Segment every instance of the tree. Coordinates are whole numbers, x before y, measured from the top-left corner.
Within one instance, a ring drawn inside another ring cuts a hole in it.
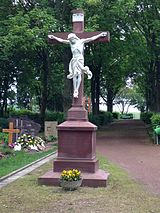
[[[144,40],[145,40],[145,48],[147,51],[147,59],[144,64],[144,59],[145,57],[143,56],[142,64],[144,72],[143,78],[145,76],[144,86],[146,102],[147,104],[147,108],[152,111],[159,112],[160,110],[160,96],[159,92],[160,86],[160,43],[159,35],[160,30],[160,15],[159,10],[160,6],[160,2],[157,0],[151,2],[147,0],[142,1],[138,0],[134,1],[128,1],[130,0],[126,1],[119,1],[119,14],[123,14],[123,16],[127,18],[126,19],[129,25],[131,26],[132,30],[138,32],[140,37]]]
[[[128,113],[130,106],[133,106],[138,108],[139,110],[144,111],[145,105],[144,99],[141,94],[136,90],[138,90],[136,86],[131,87],[127,87],[127,86],[123,88],[118,92],[114,101],[114,105],[115,103],[119,109],[121,113],[121,114]]]

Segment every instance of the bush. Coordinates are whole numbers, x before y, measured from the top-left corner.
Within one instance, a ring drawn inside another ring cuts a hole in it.
[[[123,113],[125,114],[121,114],[120,117],[122,119],[133,119],[133,114],[131,113]]]
[[[8,144],[8,135],[9,134],[5,133],[0,132],[0,144],[4,139],[4,143],[7,144]]]
[[[94,124],[99,128],[101,123],[101,118],[97,115],[93,115],[91,112],[88,116],[89,121]]]
[[[108,112],[99,112],[101,113],[97,115],[93,115],[91,112],[88,117],[89,117],[89,121],[94,124],[98,126],[99,127],[103,125],[105,125],[111,122],[112,122],[113,118],[113,117],[112,113]]]
[[[61,123],[65,120],[64,117],[64,113],[62,112],[57,112],[47,111],[46,113],[45,120],[48,121],[58,121],[56,122]]]
[[[144,112],[140,114],[140,119],[142,120],[147,124],[151,124],[151,117],[152,117],[154,113],[152,112]]]
[[[112,112],[113,118],[114,119],[119,119],[119,113],[117,112]]]
[[[5,118],[0,118],[0,129],[8,128],[8,120]]]
[[[15,117],[27,117],[32,120],[38,123],[41,123],[40,113],[36,113],[26,109],[23,109],[19,110],[15,110],[10,112],[10,116]],[[56,122],[60,123],[64,121],[64,113],[60,112],[58,112],[46,111],[45,120],[48,121],[58,121]]]
[[[160,126],[160,113],[156,114],[153,114],[151,118],[150,117],[152,128],[154,129],[158,126]]]
[[[22,116],[26,117],[24,116],[32,117],[33,114],[35,114],[31,111],[26,109],[22,109],[18,110],[14,110],[10,112],[10,116],[15,117],[24,117]]]
[[[24,117],[25,118],[26,117],[38,123],[40,123],[41,119],[40,121],[40,114],[38,113],[33,112],[30,110],[25,109],[21,109],[19,110],[14,110],[10,112],[10,116],[13,117]]]
[[[105,112],[104,115],[104,120],[103,125],[105,125],[112,122],[113,120],[113,116],[111,112]]]

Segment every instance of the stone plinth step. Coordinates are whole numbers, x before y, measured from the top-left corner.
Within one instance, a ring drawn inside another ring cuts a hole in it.
[[[104,171],[99,169],[99,170],[94,173],[88,173],[82,172],[82,176],[83,180],[82,182],[82,186],[93,187],[106,187],[108,182],[109,175],[110,174]],[[38,178],[38,183],[42,185],[55,186],[59,186],[59,181],[61,173],[60,172],[56,172],[50,171],[48,172],[42,176]]]

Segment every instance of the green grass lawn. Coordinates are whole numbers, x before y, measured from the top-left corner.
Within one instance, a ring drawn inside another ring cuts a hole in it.
[[[16,181],[1,189],[0,196],[0,212],[5,213],[55,213],[123,213],[160,213],[160,196],[147,192],[143,186],[137,183],[128,176],[126,172],[117,166],[107,161],[105,157],[99,156],[100,163],[100,167],[110,173],[110,177],[109,179],[108,186],[103,188],[95,188],[81,187],[75,191],[64,191],[59,187],[50,187],[37,184],[37,178],[42,175],[47,171],[52,169],[53,163],[52,161],[35,170],[24,177]]]
[[[37,160],[42,157],[46,156],[46,155],[51,153],[57,148],[52,148],[51,150],[40,152],[33,153],[22,151],[13,152],[13,154],[6,158],[4,158],[0,160],[0,177],[4,176],[26,165],[36,160]]]

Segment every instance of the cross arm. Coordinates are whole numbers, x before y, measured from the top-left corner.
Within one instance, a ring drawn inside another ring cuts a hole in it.
[[[49,43],[57,44],[59,43],[58,41],[54,39],[50,39],[49,37],[51,36],[49,35],[53,35],[60,38],[64,40],[67,40],[68,34],[71,32],[63,32],[59,33],[49,33],[48,39],[49,38]],[[76,33],[77,36],[81,39],[86,39],[91,37],[96,36],[103,32],[104,31],[99,31],[95,32],[90,32]],[[110,33],[108,32],[107,31],[107,35],[104,37],[97,38],[96,40],[92,41],[91,42],[91,43],[102,42],[110,42]]]
[[[2,132],[7,133],[19,133],[21,131],[18,129],[3,129]]]

